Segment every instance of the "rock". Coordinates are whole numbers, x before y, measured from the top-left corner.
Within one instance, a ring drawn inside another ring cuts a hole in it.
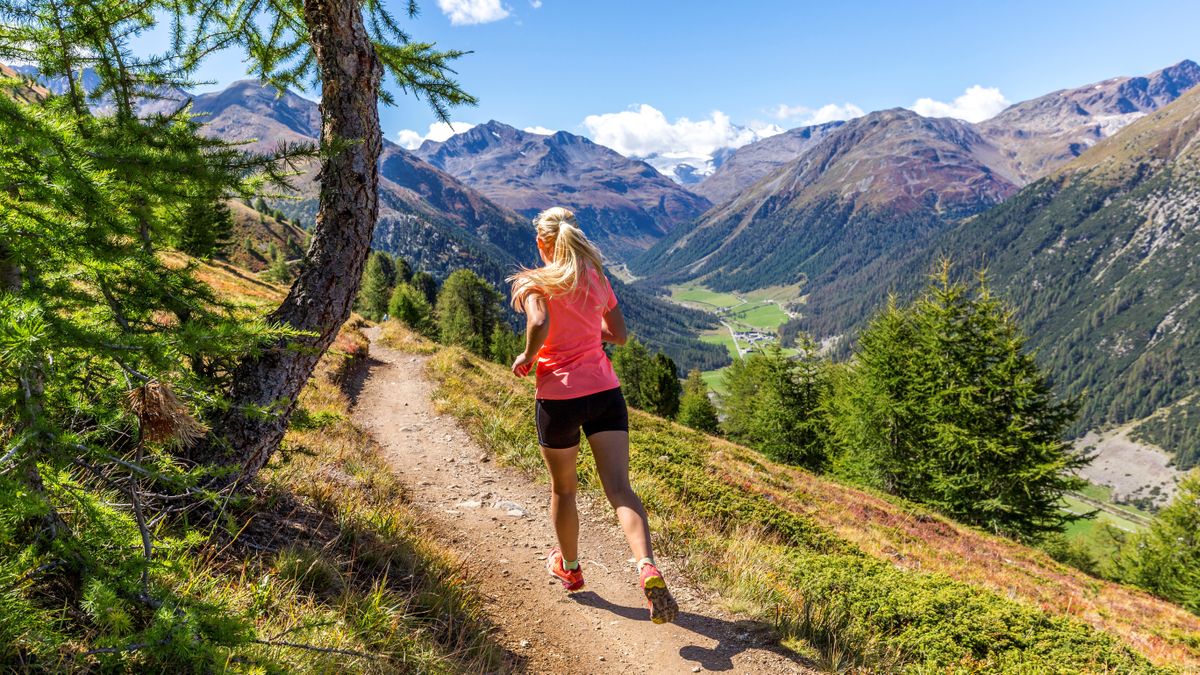
[[[519,644],[521,648],[528,648],[531,644],[529,640],[523,640],[525,639],[521,640]]]
[[[694,666],[690,672],[697,673],[701,672],[701,667],[699,666]]]
[[[461,502],[456,506],[463,508],[469,508],[471,509],[480,508],[482,505],[480,501],[472,500],[469,500]]]
[[[498,510],[506,511],[517,510],[524,511],[524,508],[519,504],[510,500],[499,500],[493,504],[492,508]]]

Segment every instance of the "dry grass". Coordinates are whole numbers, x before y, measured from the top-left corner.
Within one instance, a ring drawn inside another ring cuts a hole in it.
[[[1057,562],[1041,551],[951,521],[924,508],[827,480],[799,469],[774,464],[749,449],[717,439],[712,439],[719,452],[711,455],[711,461],[727,474],[727,479],[772,499],[790,510],[807,515],[861,548],[865,552],[904,568],[938,573],[1032,603],[1051,613],[1075,617],[1120,637],[1156,663],[1176,664],[1200,670],[1200,617],[1142,591],[1091,577],[1076,569]]]
[[[266,657],[286,670],[313,672],[493,672],[505,668],[510,659],[491,639],[492,630],[474,586],[464,573],[461,562],[436,543],[410,505],[402,485],[381,457],[379,446],[349,421],[349,400],[342,386],[357,375],[367,356],[359,318],[349,322],[301,395],[300,410],[279,454],[262,474],[264,486],[254,503],[238,514],[240,528],[212,561],[230,581],[218,592],[234,611],[256,612],[255,630],[261,636],[286,635],[289,641],[370,655],[361,656],[262,646],[239,649],[241,655]],[[196,578],[211,576],[204,569],[197,569]]]
[[[852,617],[837,616],[838,607],[813,602],[811,591],[789,581],[797,563],[786,528],[765,529],[729,511],[730,516],[704,516],[697,500],[705,491],[724,490],[780,508],[818,529],[800,530],[807,542],[840,541],[848,545],[849,557],[830,544],[830,556],[852,561],[854,549],[891,567],[911,571],[934,586],[952,580],[1025,605],[1036,606],[1051,616],[1069,617],[1116,637],[1158,666],[1200,669],[1200,618],[1139,591],[1098,580],[1056,562],[1039,551],[952,522],[913,505],[827,480],[794,468],[776,464],[749,449],[634,411],[632,418],[634,483],[650,510],[659,549],[683,563],[690,575],[718,592],[731,607],[773,621],[786,637],[802,638],[806,654],[835,669],[854,662],[863,651],[873,653],[875,668],[905,656],[889,652],[884,635],[876,645],[861,631],[852,646],[843,639]],[[540,470],[529,421],[532,398],[529,385],[458,350],[444,350],[431,361],[431,373],[441,384],[438,406],[460,418],[475,437],[504,461],[532,471]],[[717,483],[682,486],[657,469],[668,451],[690,446]],[[401,337],[427,351],[434,347],[412,335]],[[589,463],[581,462],[581,483],[591,484]],[[999,616],[1011,611],[992,604]],[[984,630],[975,626],[962,626],[962,631]],[[968,602],[993,602],[964,596]],[[778,513],[765,522],[780,523]],[[1007,668],[1021,667],[1000,658]]]
[[[436,352],[439,348],[437,344],[420,336],[416,333],[408,329],[398,321],[388,321],[383,324],[380,338],[385,345],[405,352],[417,354],[431,354]]]

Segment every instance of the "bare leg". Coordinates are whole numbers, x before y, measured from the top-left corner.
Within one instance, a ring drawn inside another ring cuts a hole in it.
[[[551,481],[551,515],[564,561],[574,561],[578,559],[579,520],[576,502],[577,482],[577,469],[576,464],[579,446],[577,445],[571,448],[557,449],[541,447],[542,455],[550,473]]]
[[[626,431],[606,431],[593,434],[588,438],[595,460],[599,476],[607,498],[615,511],[635,558],[639,559],[652,557],[649,528],[646,513],[641,501],[631,488],[629,480],[629,437]]]

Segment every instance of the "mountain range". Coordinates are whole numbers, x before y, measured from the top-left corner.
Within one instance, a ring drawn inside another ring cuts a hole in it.
[[[712,205],[708,200],[683,188],[647,164],[623,156],[584,137],[562,131],[549,135],[528,132],[491,120],[441,142],[425,141],[414,154],[461,180],[496,202],[529,218],[552,205],[566,206],[575,212],[581,226],[612,259],[624,260],[645,250],[677,226],[692,221]]]
[[[1016,104],[980,124],[923,118],[902,109],[874,113],[823,132],[818,140],[797,144],[799,154],[783,165],[775,136],[737,150],[709,180],[729,181],[756,171],[764,176],[658,244],[631,266],[654,283],[699,282],[718,290],[745,291],[802,282],[806,300],[800,325],[820,339],[854,334],[892,293],[902,301],[913,297],[940,256],[959,262],[961,272],[986,266],[994,289],[1011,303],[1064,394],[1086,393],[1077,431],[1133,423],[1133,437],[1170,449],[1181,468],[1200,463],[1200,354],[1194,261],[1200,258],[1200,188],[1196,123],[1200,99],[1200,65],[1186,61],[1143,77],[1116,78]]]
[[[633,270],[663,282],[698,280],[717,290],[743,290],[808,281],[811,285],[830,282],[847,270],[863,267],[897,249],[915,248],[955,218],[973,214],[1000,203],[1018,188],[988,167],[998,151],[968,123],[952,119],[930,119],[900,108],[872,113],[822,132],[819,139],[809,139],[801,155],[706,213],[694,226],[662,241],[634,263]]]
[[[710,175],[683,187],[650,166],[570,133],[536,134],[493,121],[442,142],[427,142],[413,154],[387,141],[381,159],[381,216],[374,243],[440,275],[456,267],[471,267],[499,286],[512,268],[533,262],[532,213],[556,203],[570,206],[614,261],[624,262],[645,280],[620,288],[637,331],[686,365],[717,366],[726,358],[719,347],[696,342],[695,332],[715,325],[710,317],[679,309],[654,296],[657,285],[696,281],[717,290],[745,291],[796,284],[806,298],[801,325],[819,338],[853,334],[892,291],[909,298],[937,256],[946,255],[968,266],[987,264],[995,288],[1012,301],[1065,393],[1090,390],[1079,429],[1140,420],[1140,437],[1177,451],[1182,465],[1200,458],[1198,367],[1193,261],[1200,252],[1196,239],[1197,203],[1195,114],[1200,65],[1185,61],[1145,76],[1115,78],[1022,101],[981,123],[927,118],[905,109],[882,110],[845,122],[793,129],[724,154]],[[210,132],[264,151],[282,142],[315,142],[320,132],[319,110],[313,101],[245,80],[219,92],[190,97]],[[315,166],[296,177],[297,194],[271,203],[294,220],[310,223],[316,208]]]

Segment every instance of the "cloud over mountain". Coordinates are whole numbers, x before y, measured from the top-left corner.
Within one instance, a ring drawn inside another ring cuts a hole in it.
[[[859,107],[852,103],[837,104],[831,103],[814,109],[803,105],[792,106],[785,104],[781,104],[772,111],[773,116],[780,120],[787,120],[790,127],[819,125],[835,121],[844,121],[863,116],[865,112]]]
[[[474,127],[474,124],[462,122],[454,122],[449,124],[442,122],[434,122],[429,125],[428,130],[425,134],[409,129],[400,130],[397,135],[397,144],[409,150],[414,150],[427,140],[438,142],[444,141],[456,134],[463,133]]]
[[[710,155],[720,148],[739,147],[753,141],[783,131],[778,125],[768,124],[752,128],[733,124],[729,116],[716,109],[709,118],[694,121],[686,117],[681,117],[672,122],[659,110],[648,104],[641,104],[620,112],[589,115],[584,119],[583,126],[593,140],[628,156],[644,157],[654,155],[677,154],[683,156]]]
[[[919,99],[909,108],[921,115],[929,117],[951,117],[975,123],[991,118],[1011,104],[997,87],[984,87],[977,84],[966,89],[964,93],[948,103],[925,97]]]

